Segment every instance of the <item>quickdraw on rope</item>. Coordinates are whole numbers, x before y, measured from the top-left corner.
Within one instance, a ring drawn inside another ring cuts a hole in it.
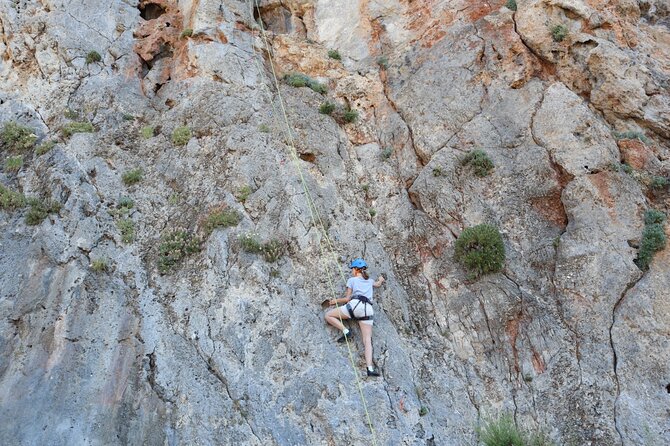
[[[262,40],[267,54],[274,87],[278,98],[279,108],[277,108],[273,95],[266,83],[261,83],[267,90],[270,102],[272,106],[274,119],[279,121],[279,115],[283,116],[283,123],[278,124],[286,138],[293,165],[298,174],[307,202],[311,220],[318,229],[322,236],[319,247],[322,258],[327,258],[329,254],[339,273],[341,280],[345,282],[345,275],[325,226],[309,190],[301,168],[285,106],[275,68],[272,55],[272,50],[269,44],[263,23],[260,18],[258,24],[260,28]],[[357,370],[348,336],[345,337],[350,364],[356,378],[357,386],[366,416],[368,426],[371,432],[373,445],[377,445],[376,435],[363,391],[360,376]],[[325,263],[329,287],[333,299],[337,299],[337,292],[332,279],[331,270],[328,262]],[[260,74],[265,73],[258,58],[255,44],[253,50],[255,63]],[[249,0],[251,11],[260,11],[258,0]],[[343,323],[341,313],[337,312],[341,323]],[[336,303],[336,308],[340,309],[340,305]],[[326,245],[324,249],[324,240]]]

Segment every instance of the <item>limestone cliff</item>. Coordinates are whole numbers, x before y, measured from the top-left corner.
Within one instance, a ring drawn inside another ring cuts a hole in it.
[[[670,8],[665,0],[474,0],[306,1],[163,0],[5,0],[0,3],[0,127],[15,129],[15,139],[0,141],[2,200],[0,219],[0,443],[7,445],[221,444],[334,445],[448,445],[478,444],[476,425],[509,412],[520,427],[545,432],[556,445],[670,445],[670,265],[670,247],[655,254],[648,268],[638,266],[646,210],[670,211]],[[353,257],[366,257],[373,277],[383,272],[389,281],[376,294],[375,359],[384,376],[355,383],[364,365],[359,337],[352,346],[354,366],[323,320],[322,300],[344,291],[341,271]],[[474,280],[454,259],[454,244],[463,229],[482,223],[494,225],[502,234],[507,255],[503,271]],[[481,178],[461,164],[465,154],[483,149],[496,168]],[[370,412],[375,438],[367,425],[361,393]]]

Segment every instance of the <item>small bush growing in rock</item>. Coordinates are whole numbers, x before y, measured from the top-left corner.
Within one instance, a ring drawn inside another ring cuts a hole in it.
[[[148,139],[152,138],[155,134],[155,130],[153,126],[146,126],[141,128],[140,133],[140,134],[143,139]]]
[[[124,197],[120,197],[117,206],[118,209],[127,209],[128,211],[134,207],[134,201],[129,197]]]
[[[551,33],[552,37],[555,42],[560,42],[564,40],[567,36],[568,34],[568,29],[565,25],[561,24],[556,24],[558,25],[554,25],[551,29]]]
[[[292,73],[290,74],[286,74],[283,79],[284,79],[286,83],[294,87],[308,87],[314,91],[318,93],[323,94],[327,93],[327,87],[315,80],[308,76],[301,73]]]
[[[497,228],[487,224],[482,224],[465,229],[455,243],[455,259],[463,265],[468,271],[470,279],[475,279],[482,275],[499,271],[503,269],[505,258],[505,250],[501,234]]]
[[[357,111],[355,110],[347,109],[343,114],[343,120],[348,123],[352,123],[358,120],[359,115]]]
[[[381,56],[377,58],[377,64],[383,69],[388,69],[389,63],[388,57],[384,56]]]
[[[666,215],[661,211],[652,209],[646,211],[644,217],[644,221],[645,225],[662,224],[666,221]]]
[[[192,133],[189,127],[182,126],[175,128],[171,136],[172,143],[178,146],[183,146],[187,144],[192,137]]]
[[[268,133],[270,132],[270,128],[269,126],[265,124],[261,124],[258,128],[259,131],[263,133]]]
[[[24,207],[26,204],[26,199],[23,195],[8,188],[0,184],[0,210],[4,210],[9,211],[18,209]]]
[[[262,246],[257,234],[253,233],[246,233],[239,236],[240,245],[245,252],[252,253],[259,253],[263,251],[263,246]]]
[[[123,120],[128,121],[134,121],[136,117],[131,114],[124,113],[122,116]]]
[[[497,420],[490,420],[483,425],[478,431],[480,441],[486,446],[525,446],[526,442],[522,433],[517,427],[512,417],[506,414],[501,417]]]
[[[128,186],[135,184],[141,181],[143,177],[143,172],[141,168],[136,168],[131,170],[127,171],[122,174],[122,180],[125,185]]]
[[[331,115],[337,106],[333,103],[329,101],[326,101],[320,105],[319,112],[322,114]]]
[[[659,176],[653,176],[650,183],[650,187],[653,189],[657,190],[661,190],[667,188],[669,184],[670,186],[670,182],[667,178]]]
[[[428,408],[424,406],[421,406],[420,410],[419,408],[419,416],[423,417],[424,416],[428,414]]]
[[[23,166],[23,156],[19,156],[9,157],[6,159],[4,168],[5,172],[14,173],[18,173]]]
[[[627,174],[630,175],[634,173],[634,169],[629,165],[625,163],[622,163],[621,166],[621,170]]]
[[[441,166],[436,166],[432,171],[434,177],[440,177],[444,175],[444,172]]]
[[[61,204],[58,202],[50,200],[43,201],[36,198],[29,198],[27,201],[30,208],[27,213],[25,219],[26,224],[31,225],[39,225],[50,213],[58,213],[61,208]]]
[[[238,201],[242,203],[243,203],[248,199],[249,195],[253,192],[250,186],[249,185],[245,185],[241,187],[240,187],[236,193],[235,196]]]
[[[328,51],[328,57],[339,61],[341,60],[341,56],[339,52],[336,50],[332,50],[332,49]]]
[[[178,265],[185,258],[190,255],[200,251],[200,240],[191,233],[184,230],[175,230],[164,235],[158,247],[159,254],[158,263],[158,268],[161,273],[166,273]]]
[[[33,148],[37,137],[32,129],[28,127],[22,126],[14,122],[9,122],[4,125],[2,130],[0,133],[0,148],[10,151],[24,152]]]
[[[242,218],[239,212],[232,209],[224,209],[222,210],[216,210],[210,213],[206,219],[204,225],[204,230],[207,238],[216,228],[237,226]]]
[[[624,132],[615,132],[614,135],[615,139],[620,140],[632,140],[636,139],[646,144],[650,141],[648,139],[643,133],[636,131],[628,131]]]
[[[35,152],[38,156],[40,156],[50,151],[56,144],[56,142],[54,141],[49,140],[42,143],[38,146]]]
[[[132,219],[128,218],[117,220],[116,225],[118,230],[121,236],[122,242],[128,244],[133,243],[135,236],[135,225]]]
[[[94,132],[94,126],[89,122],[69,122],[62,128],[62,132],[65,137],[69,137],[76,133],[90,133]]]
[[[191,37],[193,35],[193,31],[191,28],[187,28],[183,30],[180,35],[181,38]]]
[[[475,174],[479,177],[484,177],[491,173],[494,168],[494,164],[493,163],[485,152],[481,150],[477,149],[470,152],[461,160],[461,165],[470,166]]]
[[[635,262],[641,270],[646,271],[649,267],[655,253],[663,249],[666,244],[666,236],[663,227],[666,217],[665,213],[655,210],[648,210],[645,214],[644,220],[645,222],[645,227],[643,231],[638,257]]]
[[[100,62],[102,59],[101,55],[96,51],[91,51],[87,54],[86,59],[86,64],[92,64],[90,63]]]
[[[80,114],[79,113],[78,111],[68,108],[63,112],[63,116],[67,118],[68,119],[75,120],[79,119]]]
[[[282,257],[284,253],[284,244],[280,241],[276,239],[273,239],[263,244],[262,248],[263,256],[266,261],[270,263],[274,263]]]
[[[513,11],[517,11],[517,5],[516,0],[508,0],[505,5],[507,8]]]
[[[99,273],[106,272],[108,271],[108,267],[107,260],[103,258],[99,258],[101,259],[96,259],[92,261],[91,265],[91,269],[96,272]]]
[[[369,214],[371,217],[375,217],[377,213],[377,212],[374,208],[370,208],[369,210]]]
[[[393,152],[393,148],[389,147],[388,147],[383,150],[382,151],[380,155],[382,159],[387,160],[390,158]]]

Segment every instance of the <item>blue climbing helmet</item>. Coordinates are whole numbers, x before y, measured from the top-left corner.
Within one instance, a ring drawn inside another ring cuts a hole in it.
[[[349,266],[350,268],[354,268],[361,269],[367,268],[367,264],[362,258],[358,258],[351,261],[351,262]]]

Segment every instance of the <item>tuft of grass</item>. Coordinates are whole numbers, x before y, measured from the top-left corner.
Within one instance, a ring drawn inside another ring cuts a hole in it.
[[[207,238],[217,228],[238,226],[242,218],[239,212],[232,209],[223,209],[221,210],[215,210],[208,215],[204,223],[204,231]]]
[[[319,108],[319,112],[322,114],[331,115],[337,106],[333,103],[329,101],[324,101]]]
[[[427,415],[429,411],[427,407],[423,406],[421,406],[421,408],[419,410],[419,416],[423,417],[423,416]]]
[[[636,139],[644,143],[644,144],[648,144],[649,140],[642,132],[636,131],[628,131],[624,132],[615,132],[613,137],[617,140],[632,140]]]
[[[201,241],[190,232],[183,230],[173,230],[162,237],[158,247],[159,255],[157,264],[160,273],[164,274],[170,271],[180,264],[185,258],[200,251]]]
[[[567,36],[568,34],[568,29],[565,25],[561,24],[557,24],[552,27],[550,31],[553,39],[556,42],[560,42],[564,40]]]
[[[141,168],[136,168],[131,170],[127,171],[122,174],[122,180],[125,185],[128,186],[135,184],[141,181],[143,177],[143,172]]]
[[[128,121],[134,121],[136,117],[131,114],[124,113],[122,116],[123,120]]]
[[[391,156],[393,152],[393,148],[389,147],[386,147],[380,154],[381,158],[384,160],[388,160]]]
[[[263,133],[270,133],[270,128],[269,126],[265,124],[261,124],[258,128],[259,131]]]
[[[76,133],[93,133],[94,129],[93,125],[89,122],[69,122],[62,128],[62,132],[65,137],[69,137]]]
[[[468,270],[468,278],[475,279],[483,275],[500,271],[503,268],[505,260],[505,250],[501,234],[496,227],[486,224],[482,224],[465,229],[455,243],[455,259]]]
[[[33,148],[37,138],[36,134],[32,128],[20,125],[14,122],[9,122],[5,124],[0,132],[0,149],[19,152],[25,152]]]
[[[236,193],[235,194],[236,199],[240,202],[243,203],[246,201],[253,191],[249,185],[245,185],[241,187],[240,187]]]
[[[434,177],[439,177],[444,176],[444,172],[441,166],[436,166],[432,171]]]
[[[56,144],[56,142],[51,140],[49,140],[40,144],[35,151],[35,153],[39,156],[40,156],[50,151]]]
[[[653,176],[650,183],[650,187],[653,189],[658,190],[662,190],[666,188],[670,185],[670,181],[668,178],[659,176]]]
[[[371,217],[375,217],[377,213],[377,212],[374,208],[370,208],[369,210],[369,214]]]
[[[377,58],[377,63],[381,68],[385,70],[388,69],[389,63],[388,57],[386,56],[381,56]]]
[[[301,73],[289,73],[291,74],[286,74],[283,78],[286,83],[292,86],[297,88],[302,87],[308,87],[314,91],[321,94],[327,94],[327,87],[323,84],[322,84],[308,76]]]
[[[332,49],[328,51],[328,57],[336,60],[341,61],[341,57],[340,53],[336,50],[334,50]]]
[[[646,211],[644,217],[644,221],[645,225],[662,224],[666,221],[666,215],[662,211],[651,209]]]
[[[15,174],[18,173],[23,166],[23,156],[20,155],[12,157],[9,157],[6,159],[4,168],[5,172],[11,173]]]
[[[87,65],[93,63],[100,62],[102,59],[101,55],[96,51],[90,51],[86,56],[86,63]]]
[[[517,11],[517,5],[516,0],[507,0],[505,6],[512,11]]]
[[[510,415],[506,414],[497,419],[485,422],[483,426],[479,428],[479,440],[486,446],[526,446],[524,435],[517,427]]]
[[[95,272],[100,273],[107,272],[109,268],[108,265],[107,260],[103,258],[99,258],[101,259],[96,259],[92,261],[91,265],[91,269]]]
[[[132,219],[128,218],[117,220],[116,225],[118,230],[121,236],[122,243],[130,244],[134,242],[135,236],[135,225]]]
[[[143,139],[150,139],[155,136],[155,128],[152,126],[145,126],[140,129],[140,134]]]
[[[663,226],[667,216],[662,212],[657,210],[648,210],[645,214],[644,218],[645,226],[643,232],[637,259],[635,261],[636,265],[643,271],[647,270],[656,252],[662,250],[666,244],[666,237]]]
[[[484,177],[491,173],[494,168],[494,164],[493,163],[485,152],[481,150],[477,149],[470,152],[461,160],[461,165],[470,166],[475,174],[479,177]]]
[[[630,175],[634,173],[634,169],[629,165],[625,163],[622,163],[621,166],[621,170],[627,174]]]
[[[282,257],[284,253],[285,244],[280,241],[276,239],[272,239],[262,245],[262,250],[263,256],[266,261],[270,263],[274,263]]]
[[[61,205],[59,202],[50,200],[43,201],[36,198],[30,198],[26,201],[30,207],[25,217],[26,224],[31,225],[39,225],[50,213],[57,213],[61,210]]]
[[[263,251],[263,247],[259,239],[257,234],[253,233],[246,233],[239,236],[240,245],[245,252],[252,253],[260,253]]]
[[[175,128],[171,136],[172,143],[178,146],[183,146],[187,144],[192,137],[192,133],[189,127],[182,126]]]
[[[0,210],[12,211],[24,207],[26,204],[26,199],[21,193],[13,191],[0,184]]]
[[[193,29],[189,28],[186,28],[181,32],[180,37],[181,38],[191,37],[193,34]]]
[[[78,111],[68,108],[64,111],[63,115],[68,119],[75,120],[79,119],[80,114],[79,113]]]
[[[348,123],[352,123],[358,120],[359,115],[357,111],[349,109],[343,112],[343,120]]]
[[[362,185],[361,186],[361,190],[367,193],[369,191],[370,185],[368,184],[364,184]]]

